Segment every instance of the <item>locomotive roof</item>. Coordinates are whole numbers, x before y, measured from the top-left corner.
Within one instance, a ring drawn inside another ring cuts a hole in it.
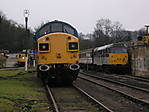
[[[105,45],[100,47],[96,47],[94,50],[94,52],[96,52],[104,49],[109,48],[114,45],[112,44],[108,44],[110,45]]]
[[[46,26],[50,26],[51,24],[58,23],[62,24],[64,27],[64,25],[68,26],[72,29],[74,30],[74,34],[73,35],[77,37],[78,37],[78,33],[76,29],[71,25],[65,22],[56,20],[54,21],[52,21],[45,24],[38,29],[35,34],[34,38],[37,39],[44,35],[51,33],[54,33],[49,31],[50,32],[46,32],[46,34],[44,34],[40,35],[40,31],[46,27]],[[62,32],[62,31],[61,30],[61,32]]]
[[[110,48],[113,47],[111,48],[117,47],[121,48],[125,48],[129,47],[125,44],[127,43],[121,42],[117,43],[114,43],[106,45],[100,47],[96,47],[94,50],[94,52],[95,52],[109,48]]]

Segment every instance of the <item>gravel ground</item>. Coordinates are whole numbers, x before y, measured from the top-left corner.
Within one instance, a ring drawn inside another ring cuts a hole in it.
[[[118,93],[112,91],[105,88],[91,83],[78,78],[76,82],[75,80],[75,84],[87,92],[108,107],[115,112],[148,112],[149,108],[143,106],[139,104],[137,104],[130,100],[124,97]]]

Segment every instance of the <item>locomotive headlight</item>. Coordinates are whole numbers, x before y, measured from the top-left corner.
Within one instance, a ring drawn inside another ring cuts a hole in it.
[[[25,57],[22,57],[22,59],[25,59]]]
[[[78,50],[78,43],[76,42],[69,42],[69,50]]]
[[[49,44],[47,43],[40,43],[39,46],[39,50],[41,51],[45,51],[49,50]]]

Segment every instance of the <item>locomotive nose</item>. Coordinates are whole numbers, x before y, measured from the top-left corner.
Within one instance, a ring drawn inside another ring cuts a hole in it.
[[[72,64],[68,67],[72,70],[77,70],[81,67],[77,64]]]
[[[50,67],[47,65],[40,65],[39,68],[39,70],[44,71],[48,71]]]

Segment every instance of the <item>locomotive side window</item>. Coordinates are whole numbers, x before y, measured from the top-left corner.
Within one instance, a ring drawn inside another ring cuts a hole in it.
[[[69,42],[69,50],[78,50],[78,43],[76,42]]]
[[[40,35],[48,34],[46,33],[50,32],[50,30],[49,26],[44,27],[42,30],[41,28]]]
[[[43,43],[39,44],[39,50],[42,51],[48,51],[49,49],[49,44],[47,43]]]
[[[64,25],[64,32],[67,33],[74,35],[74,31],[70,26],[66,25]]]

